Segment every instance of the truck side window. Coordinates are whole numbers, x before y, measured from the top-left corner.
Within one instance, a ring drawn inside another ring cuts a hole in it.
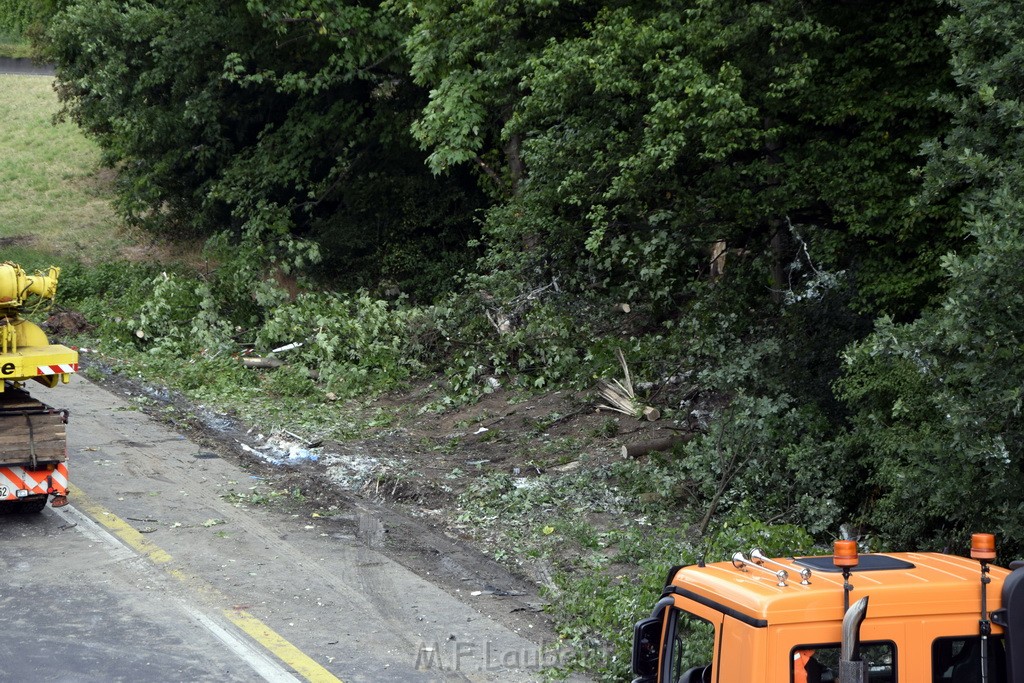
[[[682,610],[673,610],[670,623],[671,653],[669,675],[667,679],[673,683],[701,683],[705,680],[710,680],[710,676],[704,677],[704,668],[710,675],[710,666],[713,658],[714,628],[711,623]]]
[[[981,681],[981,656],[982,648],[980,636],[969,636],[938,638],[932,643],[932,683],[958,683]],[[987,641],[988,655],[988,680],[993,681],[1005,680],[1006,663],[1003,636],[989,636]]]
[[[840,654],[840,645],[836,643],[799,645],[791,650],[791,683],[834,683],[838,677]],[[891,642],[861,643],[859,652],[862,659],[868,662],[869,680],[873,683],[897,683],[896,654],[895,644]]]

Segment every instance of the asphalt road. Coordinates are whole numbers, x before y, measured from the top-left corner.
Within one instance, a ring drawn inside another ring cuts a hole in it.
[[[39,75],[54,75],[55,69],[53,65],[45,64],[38,64],[27,58],[16,58],[0,57],[0,74]]]
[[[49,509],[38,515],[5,517],[0,525],[0,569],[4,578],[0,594],[0,609],[4,622],[0,651],[0,679],[7,681],[63,681],[79,683],[146,680],[253,681],[253,669],[231,651],[203,621],[198,610],[168,585],[168,579],[126,548],[101,539],[102,530],[74,511],[59,514]],[[250,657],[267,659],[261,651],[251,647]]]
[[[73,505],[32,516],[0,518],[0,612],[6,620],[0,645],[0,680],[37,681],[396,681],[507,681],[511,683],[540,680],[538,665],[553,661],[531,637],[528,624],[518,632],[477,611],[463,596],[450,593],[403,568],[355,537],[360,521],[352,511],[339,511],[335,519],[284,515],[257,505],[238,505],[238,495],[259,484],[249,472],[159,424],[112,394],[75,376],[70,386],[32,392],[53,405],[71,409],[68,434]]]

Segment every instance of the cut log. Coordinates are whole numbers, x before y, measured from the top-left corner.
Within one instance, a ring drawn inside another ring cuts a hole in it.
[[[628,314],[631,312],[631,308],[630,304],[626,303],[618,303],[614,305],[613,310]]]
[[[660,417],[660,411],[654,407],[646,406],[643,411],[643,416],[649,421],[657,421]]]
[[[273,369],[283,366],[284,362],[275,358],[247,357],[242,359],[243,367],[250,368]]]
[[[625,458],[638,458],[651,452],[671,450],[676,445],[687,442],[694,437],[694,433],[690,432],[684,432],[648,441],[630,444],[624,444],[621,448],[621,455]]]

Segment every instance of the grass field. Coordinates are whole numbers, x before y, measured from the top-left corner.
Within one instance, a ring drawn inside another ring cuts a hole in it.
[[[32,56],[31,44],[24,38],[12,36],[7,34],[0,33],[0,57],[23,58]]]
[[[11,251],[38,251],[57,256],[96,257],[115,247],[118,240],[119,222],[110,206],[110,172],[99,168],[99,148],[70,123],[52,124],[52,118],[59,108],[51,77],[0,75],[0,185],[0,260],[12,260]]]

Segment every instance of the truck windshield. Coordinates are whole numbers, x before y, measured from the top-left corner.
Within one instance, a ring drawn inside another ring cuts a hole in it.
[[[792,650],[792,673],[791,680],[795,683],[831,683],[838,680],[840,653],[840,645],[836,643],[818,645],[800,645]],[[874,683],[893,683],[897,682],[896,653],[895,643],[890,642],[861,643],[859,651],[862,660],[868,662],[868,680]]]
[[[932,683],[960,683],[980,681],[982,665],[982,642],[979,636],[937,638],[932,645]],[[1005,681],[1006,661],[1002,636],[990,636],[987,640],[988,681]]]

